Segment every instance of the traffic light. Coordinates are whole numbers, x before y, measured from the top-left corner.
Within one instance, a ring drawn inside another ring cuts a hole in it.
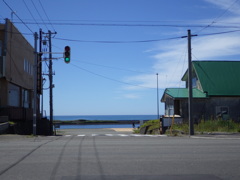
[[[65,46],[64,57],[65,64],[66,63],[70,63],[70,47],[69,46]]]

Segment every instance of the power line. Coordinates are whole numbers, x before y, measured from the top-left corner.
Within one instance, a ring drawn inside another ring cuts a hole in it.
[[[30,33],[24,33],[18,32],[6,31],[6,32],[14,34],[27,35],[31,35],[32,37],[32,34]]]
[[[33,35],[34,33],[27,25],[16,13],[15,14],[18,18],[28,29],[28,30],[32,32]],[[15,11],[8,5],[9,4],[4,1],[6,0],[4,0],[3,1],[8,8],[13,12]]]
[[[30,14],[34,20],[37,24],[39,28],[40,28],[40,27],[33,15],[30,10],[25,1],[26,0],[23,0],[23,2],[27,9]]]
[[[78,40],[74,39],[60,38],[53,38],[57,40],[70,41],[74,42],[89,43],[106,43],[113,44],[130,43],[145,43],[154,42],[170,40],[179,39],[183,38],[181,37],[173,37],[171,38],[155,39],[149,40],[145,40],[129,41],[101,41],[91,40],[93,41],[89,40]],[[217,35],[230,33],[239,32],[240,30],[233,30],[231,31],[227,31],[214,33],[210,33],[197,35],[198,36],[204,36]]]
[[[94,41],[88,40],[79,40],[73,39],[59,38],[55,38],[53,39],[60,40],[69,41],[78,42],[93,43],[110,43],[114,44],[115,42],[115,44],[124,43],[142,43],[155,42],[168,40],[181,39],[181,37],[175,37],[171,38],[167,38],[159,39],[146,40],[130,41],[98,41],[92,40]]]
[[[56,32],[55,27],[54,29],[53,25],[50,20],[49,17],[46,12],[40,0],[38,0],[40,5],[42,9],[50,24],[55,32]]]
[[[3,19],[5,18],[0,14],[0,15],[2,18]]]
[[[63,26],[94,26],[117,27],[173,27],[180,28],[178,27],[195,28],[204,28],[207,26],[203,25],[192,25],[171,24],[130,24],[110,23],[69,23],[53,22],[49,23],[43,22],[45,23],[37,22],[40,24],[51,24]],[[227,26],[220,25],[216,26],[210,26],[213,28],[240,28],[240,26]],[[26,22],[26,24],[36,24],[36,22]],[[21,23],[19,22],[14,22],[17,23]]]
[[[34,2],[32,1],[34,0],[31,0],[32,3],[35,9],[43,23],[44,26],[45,24],[46,29],[49,30],[49,28],[48,28],[46,23],[44,21],[36,6]],[[39,22],[39,24],[40,24],[40,23]]]
[[[103,78],[106,79],[117,82],[123,84],[130,85],[131,86],[135,86],[143,88],[152,89],[157,89],[155,88],[147,87],[135,84],[133,84],[121,81],[111,78],[107,77],[108,76],[101,75],[99,74],[88,70],[80,67],[74,64],[70,63],[71,65],[77,68],[87,72],[89,73]]]
[[[231,33],[238,32],[240,32],[240,30],[231,30],[233,31],[229,31],[221,32],[213,33],[201,34],[197,36],[205,36],[218,35]]]
[[[166,24],[170,23],[187,24],[203,24],[204,27],[204,24],[209,24],[209,20],[208,22],[206,21],[187,20],[146,20],[148,21],[140,20],[96,20],[78,19],[73,20],[69,19],[68,20],[60,19],[52,19],[51,22],[59,23],[68,22],[68,23],[73,22],[71,23],[78,22],[97,22],[114,23],[162,23]],[[227,22],[223,22],[221,23],[232,24],[237,24],[239,23]],[[32,19],[23,19],[27,21]]]
[[[113,69],[125,71],[137,73],[148,73],[146,72],[139,71],[127,69],[116,67],[103,65],[94,63],[92,63],[84,61],[80,60],[82,61],[78,61],[78,62],[92,65],[103,67]]]
[[[217,17],[209,24],[208,25],[204,27],[200,30],[196,33],[198,33],[206,29],[207,28],[211,27],[213,24],[217,23],[217,20],[221,18],[233,5],[239,1],[240,0],[237,0],[235,1],[226,9]]]

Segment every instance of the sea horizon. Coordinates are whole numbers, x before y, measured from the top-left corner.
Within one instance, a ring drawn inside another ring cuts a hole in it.
[[[157,119],[157,115],[54,115],[53,118],[55,120],[60,120],[65,121],[80,120],[78,119],[85,120],[150,120]],[[48,118],[50,117],[48,116],[47,116]]]

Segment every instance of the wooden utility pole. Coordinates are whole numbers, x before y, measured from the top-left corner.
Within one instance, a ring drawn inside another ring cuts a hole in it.
[[[198,35],[193,35],[191,34],[191,30],[188,30],[188,36],[184,36],[181,38],[188,38],[188,88],[189,92],[188,105],[189,124],[189,135],[194,135],[194,122],[192,116],[192,100],[193,96],[192,89],[192,61],[191,44],[191,38],[192,36],[196,36]]]
[[[189,135],[194,135],[194,123],[192,117],[192,63],[191,46],[191,30],[188,30],[188,88],[189,92],[188,105],[189,121]]]

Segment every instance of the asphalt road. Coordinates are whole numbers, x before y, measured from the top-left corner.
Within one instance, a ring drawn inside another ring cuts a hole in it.
[[[182,137],[150,136],[137,136],[133,135],[129,132],[116,132],[112,130],[102,129],[86,130],[77,130],[67,131],[61,136],[55,136],[43,137],[45,136],[34,137],[11,135],[0,135],[0,180],[14,180],[21,179],[26,180],[43,179],[41,180],[53,179],[74,180],[78,179],[85,180],[169,180],[240,180],[240,138],[236,137],[194,137],[196,138]]]

